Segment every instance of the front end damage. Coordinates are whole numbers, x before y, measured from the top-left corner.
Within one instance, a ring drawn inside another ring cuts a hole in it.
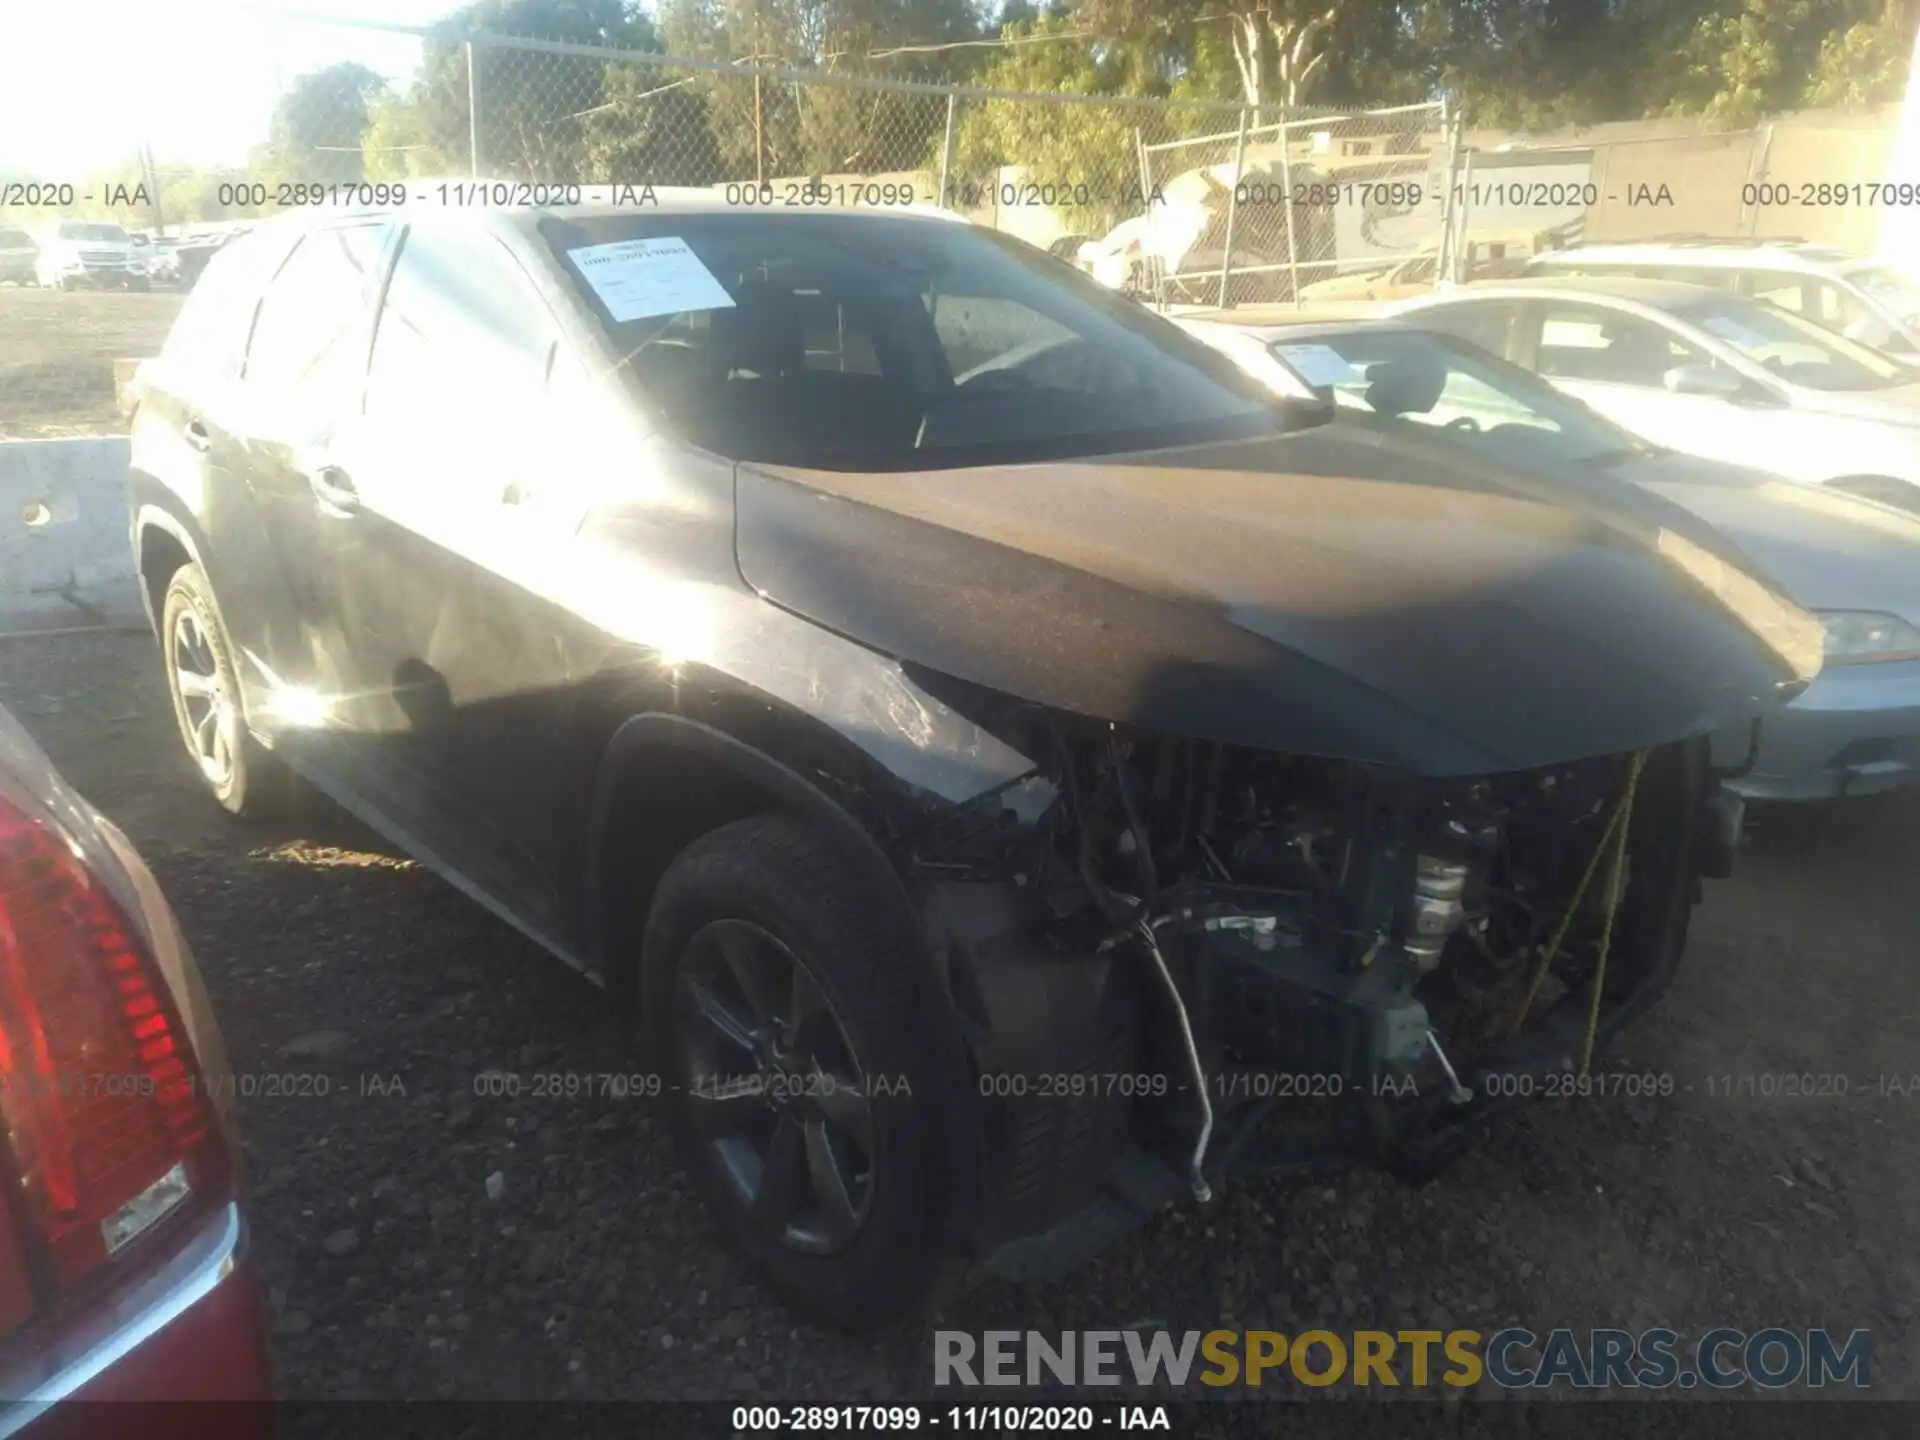
[[[1076,1262],[1163,1205],[1188,1194],[1204,1200],[1233,1173],[1371,1161],[1416,1174],[1431,1171],[1485,1121],[1527,1096],[1580,1092],[1610,1037],[1666,987],[1678,961],[1700,876],[1725,873],[1737,819],[1708,769],[1701,740],[1478,779],[1424,779],[1376,766],[1171,738],[1020,707],[987,727],[1045,761],[1026,777],[947,813],[912,842],[910,869],[919,906],[974,1058],[988,1162],[969,1246],[1005,1275],[1045,1274]]]

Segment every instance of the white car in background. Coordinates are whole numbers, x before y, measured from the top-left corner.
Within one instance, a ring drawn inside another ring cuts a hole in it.
[[[41,286],[66,290],[80,285],[145,290],[149,284],[138,247],[125,229],[108,221],[63,220],[51,226],[40,238],[35,263],[37,280]]]
[[[1884,260],[1864,258],[1838,248],[1792,241],[1702,239],[1670,242],[1580,246],[1535,257],[1524,267],[1526,276],[1545,278],[1580,276],[1659,279],[1712,286],[1782,307],[1912,364],[1920,365],[1920,285]]]
[[[1569,486],[1635,484],[1713,526],[1800,605],[1820,617],[1825,631],[1823,668],[1809,689],[1762,724],[1757,750],[1746,733],[1715,736],[1715,759],[1733,768],[1752,762],[1726,784],[1746,799],[1821,800],[1888,790],[1920,780],[1920,518],[1860,499],[1648,446],[1545,383],[1414,316],[1403,320],[1240,325],[1183,317],[1174,322],[1226,354],[1280,395],[1333,401],[1341,421],[1427,439],[1441,459],[1461,456]]]
[[[1855,493],[1911,511],[1920,511],[1920,377],[1906,366],[1789,311],[1706,287],[1650,280],[1571,278],[1473,285],[1393,307],[1393,313],[1460,336],[1537,374],[1655,445]]]

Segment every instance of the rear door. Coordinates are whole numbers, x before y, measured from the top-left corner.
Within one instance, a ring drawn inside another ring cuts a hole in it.
[[[268,233],[237,243],[206,270],[190,293],[158,356],[141,368],[140,399],[132,421],[130,495],[136,524],[151,523],[159,511],[185,530],[207,574],[235,651],[249,717],[259,713],[272,685],[262,661],[297,630],[280,567],[253,500],[247,477],[246,410],[240,379],[250,328],[265,284],[293,242],[293,236]]]

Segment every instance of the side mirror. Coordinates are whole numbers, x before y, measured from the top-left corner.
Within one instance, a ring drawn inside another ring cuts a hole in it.
[[[1674,394],[1732,398],[1742,393],[1745,387],[1739,377],[1707,365],[1684,364],[1665,371],[1663,382],[1666,389]]]

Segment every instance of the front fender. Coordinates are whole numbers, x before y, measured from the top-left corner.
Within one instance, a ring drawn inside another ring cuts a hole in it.
[[[926,923],[909,894],[898,865],[865,822],[790,765],[719,729],[682,715],[654,711],[633,715],[617,727],[602,753],[594,780],[589,823],[587,905],[588,950],[623,1003],[637,998],[638,965],[620,963],[608,926],[625,902],[643,911],[661,872],[678,850],[678,835],[659,865],[637,876],[621,868],[612,840],[621,833],[618,807],[636,794],[628,782],[638,775],[724,775],[739,783],[757,809],[782,809],[806,818],[858,872],[874,903],[889,913],[892,931],[901,937],[903,963],[924,967],[925,984],[916,988],[927,1008],[922,1027],[939,1051],[936,1070],[943,1078],[940,1094],[921,1098],[955,1156],[953,1172],[962,1188],[956,1208],[956,1241],[964,1243],[987,1202],[987,1138],[977,1081],[948,981],[935,956]],[[741,815],[728,811],[717,817],[722,824]]]

